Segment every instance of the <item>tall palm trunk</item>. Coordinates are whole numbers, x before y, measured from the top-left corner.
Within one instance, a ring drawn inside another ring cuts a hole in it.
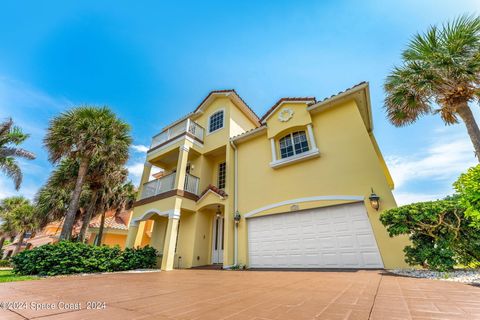
[[[476,122],[472,112],[470,108],[466,102],[456,109],[457,113],[462,119],[466,126],[469,135],[475,150],[475,155],[480,162],[480,130]]]
[[[105,221],[105,210],[103,210],[101,217],[101,221],[100,223],[99,230],[96,243],[95,245],[98,246],[100,246],[102,243],[103,234]]]
[[[96,204],[98,197],[98,191],[94,189],[92,196],[91,201],[83,218],[83,220],[80,232],[78,239],[79,242],[84,242],[87,230],[93,214],[96,208]]]
[[[20,252],[21,246],[22,246],[25,235],[25,232],[21,232],[20,235],[19,239],[12,255],[12,256],[15,255]]]
[[[62,240],[71,240],[72,231],[75,220],[76,214],[79,206],[79,202],[86,175],[88,169],[89,161],[88,159],[82,159],[80,163],[78,174],[74,190],[68,208],[65,218],[61,233],[59,239]]]

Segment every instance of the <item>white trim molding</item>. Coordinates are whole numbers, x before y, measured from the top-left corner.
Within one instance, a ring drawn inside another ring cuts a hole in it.
[[[291,205],[300,203],[304,202],[321,201],[364,201],[364,196],[340,195],[330,195],[328,196],[317,196],[300,198],[288,200],[283,201],[264,206],[256,209],[249,212],[244,215],[245,218],[249,218],[263,211],[275,208],[286,205]]]
[[[170,216],[169,215],[169,211],[166,211],[162,212],[156,209],[150,209],[148,210],[140,216],[134,219],[132,218],[131,223],[130,221],[130,226],[134,227],[138,226],[140,222],[148,220],[151,217],[156,214],[156,215],[166,217]]]
[[[173,209],[168,211],[168,218],[171,219],[179,219],[181,214],[179,209]]]
[[[302,161],[320,156],[320,151],[316,148],[290,157],[280,159],[270,162],[270,167],[274,168],[274,169],[278,168],[297,162]]]
[[[210,189],[202,195],[196,202],[198,203],[202,200],[209,194],[211,193],[215,195],[221,199],[219,200],[225,200],[225,197],[224,197],[219,194],[215,192]]]

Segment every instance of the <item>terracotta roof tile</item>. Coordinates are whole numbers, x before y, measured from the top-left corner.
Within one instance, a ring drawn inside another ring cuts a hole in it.
[[[215,186],[211,184],[199,195],[199,199],[200,199],[210,190],[216,193],[222,197],[224,197],[228,196],[226,192],[224,190],[220,189]]]
[[[124,211],[119,215],[110,214],[106,214],[104,227],[107,228],[121,230],[128,230],[127,219],[129,219],[125,217],[125,212],[129,214],[129,212],[128,211]],[[101,219],[101,215],[97,215],[94,219],[93,218],[89,225],[90,228],[98,228],[100,227]]]
[[[359,83],[342,91],[340,91],[337,93],[323,99],[317,102],[319,102],[319,103],[327,100],[344,93],[357,87],[363,85],[367,83],[366,81],[363,81]]]

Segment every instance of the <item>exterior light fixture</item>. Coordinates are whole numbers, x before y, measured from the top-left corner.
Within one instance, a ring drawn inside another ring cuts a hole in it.
[[[241,217],[240,213],[237,210],[234,214],[234,221],[236,225],[238,225],[240,221]]]
[[[217,207],[216,215],[217,219],[221,217],[221,213],[220,206],[219,204]]]
[[[374,191],[372,187],[371,189],[371,193],[369,197],[370,203],[372,208],[376,210],[377,211],[379,210],[380,202],[379,203],[380,198]]]

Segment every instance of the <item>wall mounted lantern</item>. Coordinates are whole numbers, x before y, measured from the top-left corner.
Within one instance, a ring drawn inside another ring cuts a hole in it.
[[[238,225],[240,221],[241,217],[239,212],[237,210],[234,214],[234,221],[236,225]]]
[[[380,197],[374,192],[373,188],[371,188],[371,193],[369,197],[370,203],[372,208],[378,211],[380,204],[379,199],[380,201]]]

